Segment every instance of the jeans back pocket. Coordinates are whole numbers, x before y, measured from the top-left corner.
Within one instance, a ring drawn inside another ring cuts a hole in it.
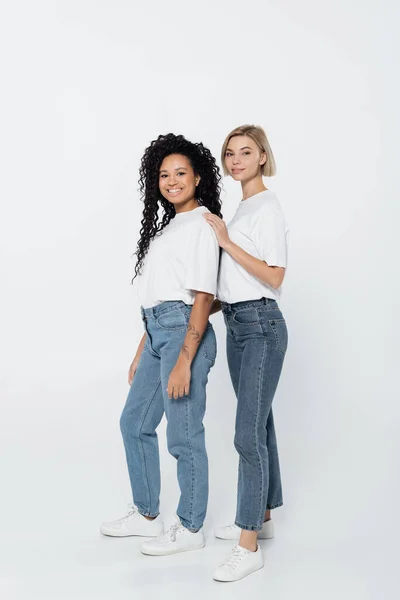
[[[268,321],[269,326],[273,332],[276,344],[277,349],[284,354],[286,353],[288,342],[288,335],[286,323],[284,317],[279,319],[272,319]]]

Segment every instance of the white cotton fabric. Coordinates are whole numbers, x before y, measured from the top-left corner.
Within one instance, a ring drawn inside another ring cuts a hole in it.
[[[288,228],[280,205],[275,193],[270,190],[266,190],[240,202],[237,211],[227,227],[230,239],[251,255],[266,262],[270,266],[287,267],[287,254]],[[281,287],[277,290],[263,283],[249,273],[225,251],[222,251],[219,273],[217,295],[220,300],[229,303],[258,299],[264,297],[279,300],[281,293]]]
[[[166,301],[176,301],[180,300],[189,305],[193,305],[196,291],[204,292],[215,295],[217,283],[219,256],[219,246],[214,232],[202,215],[207,212],[211,212],[205,207],[201,206],[189,211],[177,214],[163,230],[160,234],[151,241],[148,253],[145,258],[142,274],[139,277],[139,284],[138,293],[140,302],[143,308],[149,308]]]

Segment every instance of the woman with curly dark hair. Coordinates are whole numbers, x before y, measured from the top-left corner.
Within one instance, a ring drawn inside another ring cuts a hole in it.
[[[134,502],[126,516],[116,521],[103,523],[100,529],[103,534],[120,537],[135,535],[153,538],[142,543],[142,552],[151,555],[164,555],[204,547],[203,523],[206,512],[208,496],[208,468],[203,421],[206,403],[206,386],[209,372],[216,359],[216,341],[213,329],[208,320],[216,289],[220,248],[215,235],[203,217],[206,213],[221,216],[219,169],[210,151],[200,143],[192,143],[180,135],[160,135],[145,151],[141,163],[139,183],[144,206],[135,273],[139,281],[139,294],[145,331],[129,371],[130,390],[120,422]],[[177,460],[177,473],[181,493],[176,521],[164,535],[159,510],[160,478],[159,452],[156,430],[165,411],[167,419],[167,449]]]

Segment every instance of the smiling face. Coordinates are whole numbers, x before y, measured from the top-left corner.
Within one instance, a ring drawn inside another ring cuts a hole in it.
[[[186,156],[179,154],[171,154],[164,159],[161,165],[159,175],[159,188],[163,197],[174,205],[177,213],[183,210],[190,210],[193,202],[193,208],[198,204],[195,198],[195,190],[201,178],[195,173],[189,160]]]
[[[232,136],[227,145],[224,159],[227,172],[231,175],[234,180],[243,182],[248,181],[256,177],[261,176],[261,167],[266,163],[266,153],[261,151],[257,144],[249,137],[244,135]]]

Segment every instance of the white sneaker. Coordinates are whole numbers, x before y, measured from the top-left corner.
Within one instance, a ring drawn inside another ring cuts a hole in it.
[[[227,558],[214,572],[213,576],[214,580],[225,582],[229,582],[236,581],[245,577],[253,572],[262,568],[264,563],[261,549],[258,545],[257,551],[253,552],[237,545],[232,550],[231,554]]]
[[[234,540],[239,539],[242,531],[243,530],[234,524],[225,526],[220,527],[215,530],[215,537],[222,539]],[[274,528],[272,519],[264,522],[261,530],[258,534],[258,539],[270,539],[274,537]]]
[[[163,530],[163,526],[160,514],[154,520],[149,520],[139,513],[137,507],[133,504],[128,504],[128,513],[125,517],[111,522],[103,522],[100,527],[100,532],[104,535],[116,537],[137,536],[152,537],[156,537],[162,534]]]
[[[141,550],[143,554],[156,556],[167,555],[191,550],[200,549],[205,546],[204,534],[202,529],[195,533],[190,531],[182,525],[178,517],[176,521],[165,534],[153,540],[149,540],[142,543]]]

